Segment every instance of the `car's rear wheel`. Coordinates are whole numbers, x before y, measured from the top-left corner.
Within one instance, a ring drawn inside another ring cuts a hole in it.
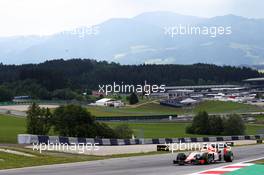
[[[232,152],[230,151],[228,151],[224,156],[224,160],[227,162],[232,162],[234,160],[234,156]]]
[[[204,164],[209,164],[210,162],[208,155],[208,153],[204,153],[202,157],[202,160],[204,160]]]

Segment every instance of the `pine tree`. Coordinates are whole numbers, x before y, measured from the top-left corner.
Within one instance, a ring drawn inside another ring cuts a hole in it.
[[[27,112],[27,133],[32,134],[40,135],[44,135],[48,134],[49,131],[51,126],[51,117],[52,115],[49,109],[41,108],[35,103],[33,103],[29,108]]]

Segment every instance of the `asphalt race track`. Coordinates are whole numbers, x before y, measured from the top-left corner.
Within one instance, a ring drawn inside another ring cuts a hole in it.
[[[137,174],[142,175],[160,175],[179,175],[193,173],[230,164],[231,163],[219,163],[211,165],[192,166],[188,165],[184,166],[173,165],[172,162],[174,155],[170,154],[163,154],[161,155],[156,155],[135,157],[123,158],[112,159],[89,162],[73,163],[68,164],[52,165],[36,167],[15,169],[11,170],[1,170],[0,175],[65,175],[125,175],[133,175]],[[264,144],[259,145],[247,146],[232,148],[235,156],[235,160],[233,163],[245,161],[254,159],[264,157]]]

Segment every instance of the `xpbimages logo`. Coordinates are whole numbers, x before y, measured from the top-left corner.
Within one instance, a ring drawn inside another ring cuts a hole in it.
[[[186,25],[178,24],[180,25],[172,26],[165,26],[164,29],[164,34],[169,36],[173,38],[178,35],[201,35],[208,36],[214,38],[218,36],[229,35],[233,34],[232,33],[232,29],[231,26],[198,26]]]
[[[145,81],[143,85],[135,85],[129,84],[131,85],[125,84],[122,81],[121,84],[117,84],[116,82],[113,82],[113,84],[101,85],[97,86],[99,87],[99,93],[104,93],[107,95],[110,93],[144,93],[144,95],[150,95],[150,93],[156,93],[160,92],[161,93],[165,92],[165,85],[151,85],[146,82],[148,81]]]

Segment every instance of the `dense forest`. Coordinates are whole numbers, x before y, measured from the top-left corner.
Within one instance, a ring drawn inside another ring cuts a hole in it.
[[[87,59],[75,59],[67,60],[59,59],[37,64],[11,65],[0,65],[0,93],[8,93],[14,95],[28,95],[34,98],[45,99],[50,99],[54,98],[59,99],[70,99],[77,98],[81,99],[81,94],[85,91],[97,90],[99,84],[111,84],[114,82],[128,84],[142,84],[145,80],[150,84],[164,84],[168,86],[177,85],[192,85],[215,84],[237,84],[242,82],[240,81],[247,78],[263,76],[258,71],[244,67],[218,66],[210,64],[176,65],[122,65],[114,63],[110,63],[103,61],[98,61]]]

